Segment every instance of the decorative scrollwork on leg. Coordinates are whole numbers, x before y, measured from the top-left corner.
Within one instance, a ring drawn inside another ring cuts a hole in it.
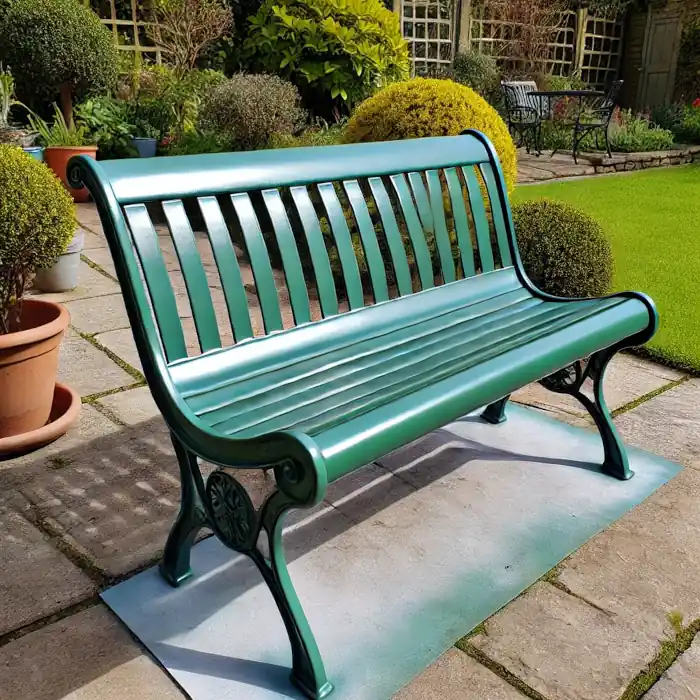
[[[589,374],[590,370],[590,359],[586,360],[580,360],[540,380],[540,384],[549,390],[556,393],[573,394],[578,393]]]
[[[259,530],[258,521],[255,509],[249,496],[244,487],[232,476],[226,470],[216,470],[207,478],[206,493],[210,509],[210,515],[216,534],[225,545],[238,552],[247,553],[254,548]]]

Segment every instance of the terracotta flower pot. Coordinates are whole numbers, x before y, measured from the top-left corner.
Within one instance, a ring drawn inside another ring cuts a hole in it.
[[[70,321],[69,311],[54,302],[27,299],[22,302],[21,330],[8,334],[0,335],[0,439],[32,431],[44,426],[50,417],[55,390],[59,348],[64,332]]]
[[[59,178],[77,203],[82,203],[87,202],[89,198],[89,191],[84,187],[77,189],[70,187],[67,178],[67,166],[69,159],[76,155],[86,155],[96,159],[97,146],[70,147],[66,146],[54,146],[48,147],[44,151],[44,160],[49,167]]]

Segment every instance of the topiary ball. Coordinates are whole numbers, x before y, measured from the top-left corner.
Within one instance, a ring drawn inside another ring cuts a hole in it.
[[[118,54],[111,33],[100,21],[97,15],[78,0],[14,0],[0,25],[0,61],[11,68],[16,81],[18,98],[40,109],[59,97],[61,86],[69,87],[74,97],[79,99],[91,92],[106,92],[115,87],[117,79]]]
[[[456,135],[469,128],[478,130],[486,134],[492,142],[500,159],[509,192],[514,187],[517,175],[517,162],[516,149],[507,127],[497,111],[472,89],[451,80],[416,78],[411,80],[397,83],[388,86],[361,104],[348,122],[344,140],[348,143],[397,140],[435,136]]]
[[[76,226],[73,201],[61,183],[47,166],[31,158],[18,147],[0,144],[0,241],[0,319],[8,320],[11,309],[22,296],[30,280],[31,273],[38,267],[50,267],[65,250],[71,240]]]
[[[610,244],[598,222],[587,214],[567,204],[550,200],[524,202],[513,206],[513,219],[521,256],[526,272],[537,287],[543,291],[556,296],[571,297],[596,297],[608,293],[611,286],[613,270],[613,260]]]

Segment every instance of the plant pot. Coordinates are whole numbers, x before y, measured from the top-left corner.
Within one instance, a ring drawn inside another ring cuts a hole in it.
[[[130,141],[132,147],[136,149],[140,158],[148,158],[156,156],[157,148],[157,138],[132,137]]]
[[[23,147],[24,152],[28,154],[32,158],[40,162],[44,162],[44,148],[39,146],[30,146],[28,147]]]
[[[34,431],[45,425],[49,419],[54,399],[59,348],[64,332],[70,321],[69,311],[58,304],[46,301],[27,299],[22,302],[21,330],[0,336],[0,435],[1,439]]]
[[[89,191],[84,187],[76,189],[69,186],[67,176],[67,166],[69,159],[76,155],[85,155],[96,159],[97,146],[70,147],[66,146],[53,146],[45,148],[44,155],[44,161],[59,178],[69,192],[73,197],[74,201],[78,203],[83,203],[89,200]]]
[[[66,250],[51,268],[38,268],[32,286],[39,291],[47,293],[53,293],[69,291],[77,287],[79,274],[81,255],[84,243],[84,229],[78,228]]]

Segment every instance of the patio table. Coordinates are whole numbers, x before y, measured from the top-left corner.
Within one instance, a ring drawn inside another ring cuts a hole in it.
[[[552,104],[554,100],[558,100],[567,98],[577,100],[578,104],[577,115],[581,114],[584,100],[606,99],[606,94],[604,91],[587,89],[569,89],[567,90],[535,91],[530,92],[529,96],[534,99],[539,100],[540,106],[539,112],[541,120],[555,121]],[[537,151],[541,153],[541,130],[537,130]],[[574,154],[576,150],[574,147]]]

